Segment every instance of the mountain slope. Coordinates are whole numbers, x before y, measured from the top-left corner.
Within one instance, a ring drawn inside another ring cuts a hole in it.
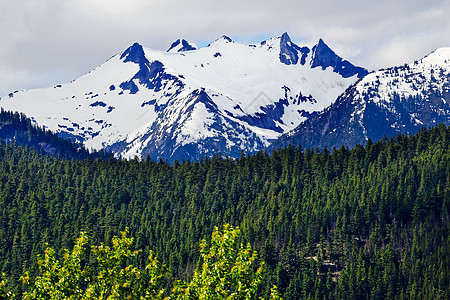
[[[136,43],[94,70],[70,83],[49,88],[15,92],[0,100],[0,106],[6,109],[24,112],[37,123],[61,135],[82,142],[89,148],[110,150],[125,158],[150,155],[154,159],[197,159],[202,156],[220,152],[225,155],[238,156],[241,150],[254,151],[263,148],[280,135],[293,129],[303,121],[331,104],[348,86],[367,73],[365,69],[355,66],[339,57],[321,40],[312,49],[295,45],[286,33],[256,45],[240,45],[225,35],[204,48],[197,49],[195,45],[181,39],[173,43],[167,52],[147,49]]]
[[[333,105],[301,124],[291,132],[280,137],[271,147],[275,148],[292,143],[301,144],[305,147],[339,147],[343,145],[350,147],[360,144],[364,144],[369,138],[375,141],[386,135],[387,137],[394,136],[399,133],[412,134],[416,132],[423,126],[429,127],[441,123],[450,125],[450,48],[441,48],[430,54],[421,60],[414,63],[375,72],[369,74],[346,90]]]
[[[90,152],[80,145],[57,136],[56,134],[32,124],[32,121],[23,114],[9,112],[2,109],[0,111],[0,144],[13,144],[22,146],[35,148],[40,153],[60,158],[71,159],[84,159],[88,158],[93,159],[104,159],[102,160],[113,158],[112,153],[108,153],[104,151],[98,151]]]

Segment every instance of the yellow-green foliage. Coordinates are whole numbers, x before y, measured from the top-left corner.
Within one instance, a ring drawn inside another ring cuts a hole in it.
[[[91,247],[91,253],[95,258],[96,267],[91,267],[86,260],[89,237],[83,231],[76,241],[72,251],[65,249],[61,263],[56,257],[56,253],[51,247],[47,247],[43,258],[38,257],[39,275],[33,279],[26,273],[22,278],[25,283],[29,285],[30,290],[24,293],[23,299],[50,299],[54,300],[63,299],[106,299],[110,300],[131,299],[253,299],[262,280],[263,263],[258,267],[256,251],[252,251],[250,244],[245,247],[239,243],[240,233],[239,229],[226,224],[221,232],[216,226],[210,243],[204,240],[201,244],[201,261],[190,282],[177,281],[171,293],[165,293],[163,284],[166,267],[157,261],[151,251],[146,268],[142,270],[128,263],[130,259],[134,258],[142,251],[132,250],[133,240],[127,236],[127,231],[121,233],[120,237],[114,236],[112,240],[112,248],[103,244]],[[273,287],[270,299],[281,299],[276,287]]]

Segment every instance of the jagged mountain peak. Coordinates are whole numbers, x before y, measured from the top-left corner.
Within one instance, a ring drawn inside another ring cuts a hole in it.
[[[290,37],[287,32],[285,32],[279,37],[280,41],[280,45],[285,44],[283,45],[291,44],[292,42]]]
[[[312,56],[313,56],[311,64],[312,67],[322,67],[322,69],[326,69],[327,67],[335,65],[339,63],[342,59],[324,42],[322,38],[320,38],[317,44],[313,46],[312,51]]]
[[[286,38],[290,40],[290,36],[289,36],[288,32],[284,32],[281,36],[281,38]]]
[[[211,43],[207,46],[209,47],[213,45],[219,45],[224,43],[225,44],[231,43],[235,43],[231,38],[226,35],[222,35],[222,36]]]
[[[292,42],[287,32],[284,32],[280,38],[280,52],[279,57],[281,62],[287,65],[291,64],[296,65],[300,58],[300,62],[303,66],[306,62],[306,58],[310,50],[308,47],[300,47]]]
[[[195,44],[191,43],[184,39],[178,39],[174,42],[173,42],[167,51],[168,52],[181,52],[195,50],[197,49],[197,46]]]
[[[369,72],[364,68],[356,67],[346,60],[344,60],[340,57],[320,38],[318,42],[312,49],[311,67],[313,68],[320,67],[324,70],[329,67],[333,68],[333,71],[341,75],[346,78],[351,77],[357,75],[358,79],[364,77]]]
[[[120,59],[124,61],[125,62],[133,62],[137,64],[141,64],[148,61],[145,56],[145,52],[144,51],[143,46],[136,42],[135,43],[124,51],[121,56]]]
[[[304,65],[308,60],[312,68],[316,68],[320,67],[324,70],[330,66],[336,74],[337,73],[346,78],[347,78],[357,75],[358,79],[364,76],[369,72],[365,69],[360,67],[356,67],[346,60],[344,60],[340,57],[320,38],[317,44],[311,49],[306,46],[300,46],[293,42],[287,32],[280,35],[261,42],[260,47],[268,51],[279,51],[279,58],[282,63],[288,65],[295,65],[299,64]]]
[[[328,50],[328,51],[332,51],[322,38],[319,38],[319,40],[317,44],[315,45],[320,48],[324,48]]]

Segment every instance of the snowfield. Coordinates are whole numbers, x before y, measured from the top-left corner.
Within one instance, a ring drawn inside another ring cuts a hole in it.
[[[110,150],[125,158],[150,155],[154,159],[197,159],[201,156],[219,153],[236,157],[241,150],[254,151],[268,145],[270,141],[298,126],[301,122],[330,105],[350,85],[367,73],[365,69],[354,66],[339,57],[321,40],[312,49],[295,45],[286,33],[255,45],[243,45],[223,36],[206,47],[200,48],[184,40],[176,40],[168,51],[160,51],[144,48],[136,43],[87,74],[71,82],[43,89],[23,90],[1,98],[0,105],[3,109],[23,112],[36,123],[60,134],[82,142],[89,148]]]

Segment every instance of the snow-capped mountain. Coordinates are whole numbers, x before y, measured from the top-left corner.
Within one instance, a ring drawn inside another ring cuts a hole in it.
[[[279,37],[272,38],[257,45],[243,45],[223,36],[206,47],[199,48],[183,39],[176,40],[167,51],[158,51],[145,48],[136,43],[87,74],[69,83],[47,88],[15,92],[1,99],[0,104],[3,109],[23,112],[38,124],[58,133],[84,143],[87,148],[111,150],[125,158],[150,155],[152,159],[194,159],[220,152],[224,155],[238,156],[242,150],[251,151],[261,149],[282,134],[293,129],[303,121],[328,106],[350,85],[367,73],[365,69],[357,67],[339,57],[321,40],[311,48],[297,46],[286,33]]]
[[[271,147],[275,148],[292,143],[300,144],[304,147],[338,147],[342,145],[352,147],[359,143],[364,145],[369,138],[375,142],[384,136],[389,137],[399,134],[413,134],[424,126],[428,127],[442,123],[450,126],[450,48],[442,48],[437,50],[420,60],[410,64],[370,73],[349,88],[336,101],[333,105],[303,123],[294,130],[280,137]]]

